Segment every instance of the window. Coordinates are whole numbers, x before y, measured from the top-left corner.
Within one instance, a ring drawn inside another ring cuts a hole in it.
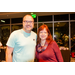
[[[34,17],[34,22],[37,22],[37,15],[35,19]]]
[[[37,24],[35,22],[34,27],[32,30],[33,31],[36,33],[37,33]]]
[[[75,22],[71,22],[71,51],[73,52],[74,51],[75,53]]]
[[[11,28],[12,33],[15,29],[16,30],[20,29],[24,26],[20,25],[12,25]]]
[[[70,14],[70,20],[75,20],[75,14]]]
[[[6,43],[9,37],[10,33],[10,26],[8,25],[3,25],[5,26],[0,26],[0,36],[1,42],[3,46],[6,46]]]
[[[57,45],[61,46],[69,47],[69,23],[67,22],[61,22],[59,23],[60,22],[54,24],[54,40],[59,44]]]
[[[69,20],[69,15],[67,14],[65,15],[54,15],[54,21],[58,21]]]
[[[0,24],[10,24],[10,19],[0,19]]]
[[[38,20],[39,22],[43,22],[46,21],[44,22],[48,21],[52,21],[52,16],[38,16]]]
[[[14,23],[22,23],[22,20],[24,19],[20,18],[15,18],[11,19],[11,21],[12,25]]]

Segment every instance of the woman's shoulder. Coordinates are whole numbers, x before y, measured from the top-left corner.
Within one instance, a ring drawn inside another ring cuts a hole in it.
[[[56,40],[55,42],[54,40],[50,42],[49,45],[50,47],[54,47],[57,46]]]
[[[56,41],[52,40],[54,41],[52,41],[48,44],[53,45],[57,44]]]

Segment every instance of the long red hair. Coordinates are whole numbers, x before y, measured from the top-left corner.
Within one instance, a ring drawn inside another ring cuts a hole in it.
[[[53,42],[53,39],[51,35],[51,33],[47,25],[43,24],[45,25],[41,25],[38,29],[37,36],[37,44],[41,43],[41,40],[39,36],[39,32],[45,28],[48,33],[48,36],[46,40],[49,44],[52,40]]]

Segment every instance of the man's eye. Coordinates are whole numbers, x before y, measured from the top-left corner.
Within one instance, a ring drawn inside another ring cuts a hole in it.
[[[24,21],[27,22],[29,21]]]
[[[26,22],[28,21],[23,21]]]

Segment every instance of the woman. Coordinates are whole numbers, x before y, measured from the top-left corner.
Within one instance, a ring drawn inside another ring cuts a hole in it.
[[[37,35],[37,40],[36,53],[35,55],[38,62],[63,62],[63,59],[61,53],[57,44],[55,41],[53,41],[51,34],[47,26],[48,25],[43,25],[39,27]]]

